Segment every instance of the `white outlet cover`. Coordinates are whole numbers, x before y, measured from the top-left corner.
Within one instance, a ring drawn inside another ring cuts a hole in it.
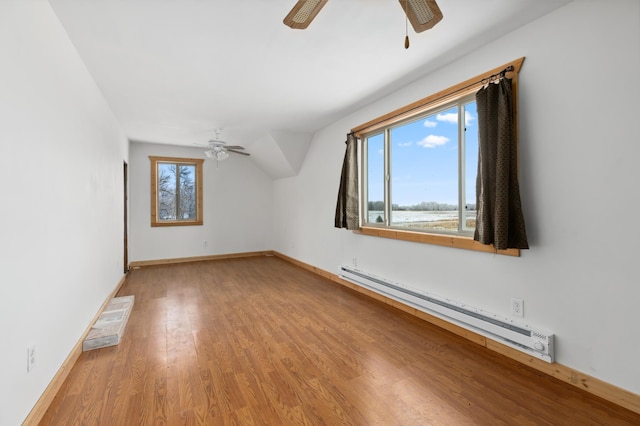
[[[516,298],[512,298],[511,301],[511,315],[519,317],[524,317],[524,302],[522,299]]]
[[[27,349],[27,372],[32,372],[36,365],[35,349],[35,345],[30,345]]]

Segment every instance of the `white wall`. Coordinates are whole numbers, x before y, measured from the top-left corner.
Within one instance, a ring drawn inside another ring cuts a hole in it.
[[[123,161],[127,159],[128,142],[95,84],[87,71],[47,2],[43,0],[0,1],[0,148],[2,193],[0,213],[0,324],[2,331],[0,358],[0,425],[17,425],[23,421],[109,294],[123,276]],[[36,346],[36,368],[27,374],[27,347],[32,344]]]
[[[525,300],[525,323],[557,333],[557,361],[640,395],[640,322],[638,269],[640,230],[635,216],[640,212],[638,118],[640,114],[640,4],[635,0],[597,1],[576,1],[482,48],[317,132],[299,176],[275,182],[274,249],[323,269],[336,273],[339,264],[348,264],[357,256],[358,268],[508,317],[510,297],[519,297]],[[521,190],[531,249],[518,258],[362,236],[332,228],[345,137],[350,128],[522,56],[526,57],[520,77]]]
[[[217,164],[211,160],[205,160],[203,167],[203,214],[204,224],[200,226],[150,227],[150,156],[161,156],[191,158],[204,158],[203,149],[144,143],[131,143],[130,154],[130,261],[153,260],[268,250],[272,249],[271,239],[272,231],[272,180],[247,157],[231,154],[230,158]]]
[[[360,268],[506,316],[512,295],[525,299],[526,322],[556,332],[559,362],[640,394],[640,369],[636,361],[640,350],[640,288],[636,274],[640,231],[632,219],[640,208],[637,130],[640,58],[640,4],[633,0],[595,1],[577,1],[317,132],[298,176],[273,182],[249,161],[235,157],[215,168],[214,162],[205,163],[205,226],[150,229],[148,155],[196,156],[200,150],[154,145],[132,144],[130,163],[130,261],[274,249],[331,272],[356,256]],[[46,0],[3,0],[0,4],[0,172],[3,194],[0,210],[0,325],[3,331],[0,358],[0,425],[19,424],[28,414],[100,306],[123,275],[122,161],[129,159],[128,142]],[[333,228],[333,217],[346,133],[352,127],[520,56],[527,56],[521,75],[520,120],[522,196],[532,249],[515,258],[361,236]],[[33,372],[26,373],[26,347],[36,345],[37,366]]]

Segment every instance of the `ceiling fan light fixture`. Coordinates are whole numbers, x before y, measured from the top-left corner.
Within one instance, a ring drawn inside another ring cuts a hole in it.
[[[422,32],[431,28],[443,19],[443,15],[435,0],[399,0],[399,1],[414,29],[417,33]]]
[[[328,1],[329,0],[299,0],[294,6],[287,16],[283,20],[284,24],[294,29],[304,29],[308,27],[311,22]]]
[[[207,145],[209,149],[204,151],[205,156],[209,159],[214,160],[217,162],[226,160],[230,157],[230,153],[239,154],[245,156],[250,156],[250,153],[244,151],[245,147],[238,145],[229,145],[219,137],[222,129],[216,129],[215,131],[216,135],[214,139],[209,140]]]
[[[210,159],[218,161],[223,161],[229,158],[229,154],[224,150],[220,149],[210,149],[212,150],[205,151],[205,155]]]

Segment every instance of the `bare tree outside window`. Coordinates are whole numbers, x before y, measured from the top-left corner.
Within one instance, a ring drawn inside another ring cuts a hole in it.
[[[152,165],[152,226],[191,225],[202,225],[202,166],[203,160],[197,159],[187,159],[156,157],[150,157]]]

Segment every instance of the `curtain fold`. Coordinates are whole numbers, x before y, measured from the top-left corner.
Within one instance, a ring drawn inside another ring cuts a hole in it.
[[[358,176],[357,153],[357,139],[353,133],[348,133],[346,141],[346,149],[343,164],[338,195],[335,216],[335,228],[345,228],[349,230],[359,229],[359,211]]]
[[[487,245],[493,244],[496,249],[506,249],[511,248],[528,249],[528,245],[518,183],[517,150],[515,131],[512,79],[502,78],[495,84],[491,83],[477,91],[476,97],[479,131],[479,147],[478,170],[476,187],[477,207],[476,227],[473,239]]]

